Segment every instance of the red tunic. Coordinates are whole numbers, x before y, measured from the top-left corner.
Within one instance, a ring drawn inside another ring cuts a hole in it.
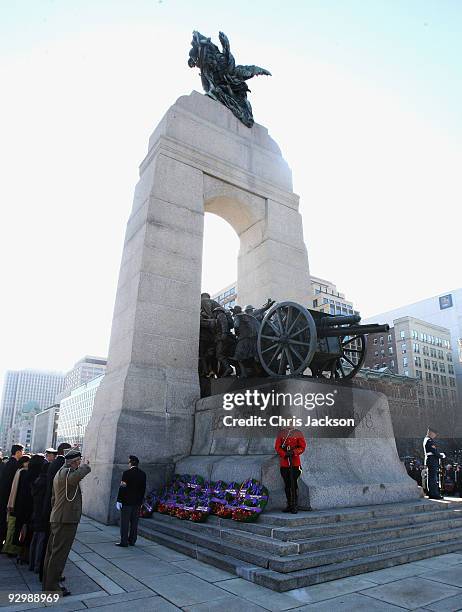
[[[275,442],[275,449],[280,458],[280,467],[288,467],[291,465],[295,467],[301,467],[300,455],[306,450],[306,442],[303,433],[297,429],[283,429],[278,435]],[[286,455],[286,451],[290,448],[294,453],[289,459]],[[282,448],[283,443],[286,450]]]

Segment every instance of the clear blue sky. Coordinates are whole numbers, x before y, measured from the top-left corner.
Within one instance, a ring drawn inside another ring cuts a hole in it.
[[[295,189],[299,196],[312,273],[333,280],[363,314],[369,316],[461,285],[458,211],[461,205],[462,129],[462,3],[457,0],[329,0],[230,2],[155,0],[20,0],[0,3],[0,134],[0,150],[2,218],[0,332],[2,340],[0,371],[25,367],[67,369],[85,353],[106,354],[125,224],[129,214],[138,165],[145,156],[148,138],[162,115],[178,96],[201,89],[199,75],[185,65],[193,28],[217,40],[218,30],[226,31],[238,63],[256,63],[271,70],[273,77],[253,79],[251,99],[256,121],[267,126],[293,170]],[[225,223],[212,217],[206,220],[204,286],[213,291],[235,279],[237,238]],[[211,252],[222,247],[225,275],[212,261]]]

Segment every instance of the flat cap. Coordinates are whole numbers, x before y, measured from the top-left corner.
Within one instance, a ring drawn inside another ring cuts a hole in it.
[[[82,456],[80,451],[75,449],[70,449],[64,456],[66,461],[70,460],[74,460],[82,457]]]

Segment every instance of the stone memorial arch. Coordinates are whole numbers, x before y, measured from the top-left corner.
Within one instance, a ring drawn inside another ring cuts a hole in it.
[[[308,261],[297,197],[293,192],[291,172],[278,147],[265,128],[257,124],[248,129],[226,107],[194,91],[178,99],[165,115],[150,138],[148,154],[140,166],[140,179],[136,187],[133,206],[127,226],[116,297],[106,375],[98,391],[92,416],[86,431],[84,453],[92,464],[92,473],[84,481],[84,512],[100,521],[109,522],[113,519],[115,500],[122,470],[126,468],[128,454],[136,454],[148,472],[148,486],[157,486],[173,473],[175,462],[190,455],[193,440],[195,403],[200,394],[197,372],[204,212],[212,212],[227,220],[239,235],[238,288],[240,303],[262,304],[268,297],[305,303],[310,285]]]

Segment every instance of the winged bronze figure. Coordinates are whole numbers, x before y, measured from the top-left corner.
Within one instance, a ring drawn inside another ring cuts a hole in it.
[[[247,85],[246,80],[258,75],[272,75],[268,70],[254,65],[236,65],[235,60],[230,50],[229,40],[223,32],[219,32],[219,39],[222,47],[221,51],[209,38],[194,30],[189,55],[188,66],[199,68],[202,84],[205,94],[225,105],[245,125],[250,128],[254,123],[251,105],[247,98],[247,94],[250,90]]]

